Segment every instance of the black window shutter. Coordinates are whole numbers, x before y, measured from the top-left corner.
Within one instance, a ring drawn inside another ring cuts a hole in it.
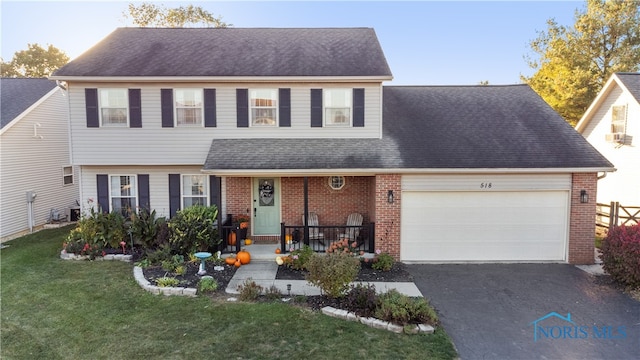
[[[364,88],[357,88],[353,90],[353,127],[364,127],[365,123],[364,114]]]
[[[205,117],[204,123],[205,127],[216,127],[217,120],[216,117],[216,89],[204,89],[204,119]]]
[[[161,89],[161,107],[162,127],[174,127],[173,110],[173,89]]]
[[[323,99],[323,93],[322,89],[311,89],[311,127],[322,127],[322,119],[323,103],[322,105]]]
[[[144,208],[150,211],[150,199],[149,178],[149,174],[137,174],[138,188],[138,203],[140,208]]]
[[[279,127],[291,127],[291,103],[290,88],[279,88]]]
[[[96,176],[97,186],[97,190],[99,211],[101,211],[104,213],[110,213],[109,200],[109,182],[108,175],[104,174],[97,174]]]
[[[97,88],[86,88],[85,91],[86,120],[87,127],[99,127],[99,114],[98,103]]]
[[[180,174],[169,174],[169,195],[170,217],[175,216],[177,212],[180,208],[181,199],[180,192]]]
[[[236,89],[237,116],[237,127],[248,127],[249,120],[248,97],[248,89]]]
[[[216,176],[212,175],[209,176],[210,194],[210,205],[216,205],[219,211],[220,211],[221,204],[220,202],[221,198],[220,193],[221,193],[221,189],[220,178]]]
[[[130,127],[135,128],[142,128],[141,109],[141,89],[128,89],[129,105],[129,114],[130,120],[129,118]]]

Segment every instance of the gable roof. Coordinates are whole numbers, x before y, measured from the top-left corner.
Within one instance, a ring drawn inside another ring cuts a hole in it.
[[[230,139],[213,139],[203,170],[213,172],[287,169],[302,172],[325,172],[333,170],[364,172],[396,171],[405,172],[432,170],[489,169],[501,170],[516,169],[584,169],[588,171],[613,170],[613,166],[527,85],[503,86],[386,86],[383,91],[383,134],[381,139],[245,139],[241,141]]]
[[[258,76],[273,77],[372,77],[390,79],[391,73],[374,30],[370,28],[118,28],[99,43],[77,58],[52,74],[53,79],[67,79],[71,77],[252,77]]]
[[[42,78],[0,78],[0,118],[1,128],[3,128],[56,87],[56,82]]]
[[[624,73],[614,73],[607,81],[596,97],[585,112],[579,121],[576,126],[576,130],[581,133],[587,128],[587,126],[609,93],[617,86],[631,94],[634,99],[640,104],[640,73]]]

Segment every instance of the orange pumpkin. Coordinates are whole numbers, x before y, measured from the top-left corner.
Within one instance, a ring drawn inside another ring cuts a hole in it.
[[[237,259],[234,264],[236,268],[239,268],[242,264],[240,260],[241,259]]]
[[[280,254],[281,253],[281,249],[280,248],[276,248],[275,252],[276,254]]]
[[[240,222],[239,227],[242,229],[247,229],[249,224],[248,222]]]
[[[244,266],[244,264],[248,264],[250,261],[250,253],[244,250],[242,250],[237,253],[236,257]]]
[[[235,246],[236,244],[236,234],[235,232],[231,232],[228,237],[228,244],[232,246]]]

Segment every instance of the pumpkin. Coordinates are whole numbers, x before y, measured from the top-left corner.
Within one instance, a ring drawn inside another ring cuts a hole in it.
[[[250,261],[250,253],[246,251],[243,249],[236,254],[236,258],[244,265],[244,264],[248,264]]]
[[[281,253],[281,249],[280,248],[276,248],[275,252],[276,254],[280,254]]]
[[[235,258],[230,256],[225,259],[225,263],[229,265],[234,265],[236,261],[236,259]]]
[[[234,264],[236,268],[239,268],[242,264],[240,260],[241,259],[237,259]]]
[[[239,227],[241,228],[239,229],[244,229],[248,228],[249,223],[247,222],[240,222]]]
[[[250,245],[252,244],[252,240],[250,239],[245,239],[245,245]]]
[[[276,261],[277,265],[283,265],[284,261],[282,257],[281,256],[277,256],[279,257],[276,257]]]
[[[231,232],[228,237],[228,244],[232,246],[235,246],[236,242],[236,234],[235,232]]]

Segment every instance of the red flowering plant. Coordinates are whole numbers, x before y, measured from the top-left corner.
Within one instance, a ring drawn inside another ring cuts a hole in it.
[[[344,238],[340,240],[335,242],[334,242],[327,248],[326,253],[342,253],[355,256],[363,256],[365,251],[358,250],[358,243],[355,241],[349,242],[350,239]]]

